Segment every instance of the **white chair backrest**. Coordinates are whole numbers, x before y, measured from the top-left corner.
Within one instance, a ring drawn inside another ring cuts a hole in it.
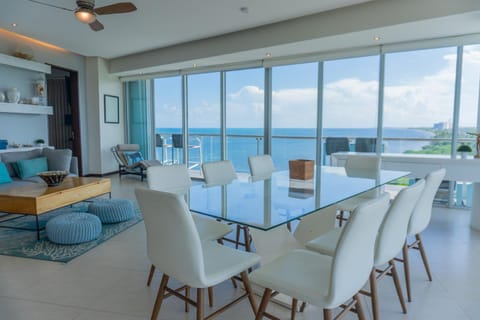
[[[229,160],[224,160],[222,161],[208,162],[202,164],[202,170],[205,182],[208,185],[217,185],[228,184],[237,178],[232,162]]]
[[[273,161],[271,156],[269,155],[260,155],[258,156],[252,156],[248,157],[248,162],[250,171],[250,175],[253,177],[267,177],[271,176],[275,169]]]
[[[359,205],[352,214],[339,239],[336,249],[331,272],[331,281],[328,299],[332,305],[339,305],[350,299],[353,296],[362,288],[367,281],[373,266],[375,243],[379,227],[388,209],[389,201],[389,195],[384,192],[380,197],[366,201]]]
[[[398,193],[390,207],[380,228],[376,243],[375,258],[375,265],[381,265],[386,263],[397,255],[401,250],[406,238],[408,224],[414,208],[417,203],[419,198],[422,193],[425,186],[425,182],[422,178],[413,185],[403,189]]]
[[[158,166],[154,166],[148,167],[147,172],[147,178],[148,188],[154,190],[168,192],[183,195],[187,193],[192,183],[189,175],[187,167],[183,164],[177,164],[179,165]]]
[[[345,169],[348,176],[356,177],[375,178],[377,175],[381,167],[381,159],[379,156],[371,154],[355,154],[351,155],[348,155],[345,165]]]
[[[151,262],[157,269],[173,278],[183,284],[201,288],[206,281],[203,256],[201,242],[192,217],[184,200],[180,195],[160,191],[145,189],[136,189],[135,192],[138,203],[143,214],[146,231],[147,249],[147,254]]]
[[[408,228],[407,235],[414,235],[422,232],[428,225],[430,221],[431,217],[433,201],[436,193],[447,171],[443,168],[429,173],[425,178],[425,187],[423,192],[413,212],[409,222]]]

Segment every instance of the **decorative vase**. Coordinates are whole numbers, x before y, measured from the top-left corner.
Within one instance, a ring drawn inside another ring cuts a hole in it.
[[[7,91],[7,96],[8,102],[13,103],[18,103],[20,99],[20,93],[17,88],[12,88]]]

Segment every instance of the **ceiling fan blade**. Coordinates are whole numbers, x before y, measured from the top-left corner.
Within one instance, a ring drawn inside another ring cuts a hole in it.
[[[127,13],[130,12],[137,10],[136,6],[133,3],[129,2],[120,2],[122,3],[118,3],[102,7],[96,8],[94,10],[95,13],[100,15],[111,14]]]
[[[95,20],[95,21],[89,24],[90,28],[94,31],[100,31],[104,29],[104,27],[102,23],[101,23],[97,20]]]
[[[67,8],[55,5],[49,3],[36,0],[28,0],[28,1],[42,5],[51,7],[67,11],[73,12],[75,10]]]

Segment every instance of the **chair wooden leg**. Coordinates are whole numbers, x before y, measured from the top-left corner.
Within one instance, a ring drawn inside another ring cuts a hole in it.
[[[159,289],[157,296],[152,313],[151,318],[151,320],[155,320],[159,317],[158,316],[162,302],[164,297],[165,289],[168,283],[169,278],[170,277],[164,274],[162,277],[161,283]]]
[[[152,280],[154,275],[155,270],[155,266],[152,264],[150,268],[150,270],[147,282],[147,286],[150,286]]]
[[[406,241],[402,249],[402,255],[404,267],[404,273],[406,286],[407,294],[407,301],[409,302],[413,301],[411,299],[411,290],[410,277],[409,262],[408,245]]]
[[[420,234],[416,234],[415,236],[418,243],[418,245],[425,268],[429,281],[432,281],[432,277],[429,266],[426,254]]]
[[[391,272],[394,282],[396,290],[402,309],[403,313],[406,314],[407,310],[402,291],[400,281],[395,265],[394,261],[393,259],[389,261],[389,265],[391,266]]]
[[[238,288],[236,281],[234,277],[231,278],[231,279],[233,287],[236,289]]]
[[[338,217],[339,217],[339,227],[342,227],[343,222],[344,218],[344,212],[345,211],[341,210]]]
[[[291,320],[295,320],[295,317],[297,308],[298,300],[296,298],[292,298],[291,313]]]
[[[269,301],[271,297],[272,289],[266,288],[263,295],[255,320],[260,320],[262,319]]]
[[[208,292],[209,306],[212,307],[213,307],[213,287],[208,287]]]
[[[240,238],[240,234],[241,226],[237,224],[236,229],[235,248],[238,249]]]
[[[185,288],[185,295],[188,299],[190,296],[190,288],[191,287],[187,286]],[[185,312],[188,313],[189,311],[189,305],[188,301],[185,300]]]
[[[203,316],[204,312],[203,307],[204,309],[204,289],[202,288],[197,288],[197,305],[196,319],[199,320],[203,320]]]
[[[331,309],[323,309],[323,319],[326,320],[332,320],[333,318],[333,314]]]
[[[300,312],[304,312],[304,311],[306,307],[306,302],[302,302],[300,309]]]
[[[380,319],[379,315],[378,300],[378,291],[376,273],[375,269],[372,269],[372,271],[370,274],[370,281],[371,301],[372,306],[373,318],[374,320],[378,320]]]
[[[257,307],[253,292],[252,288],[251,287],[249,279],[246,272],[244,271],[240,274],[246,291],[247,292],[247,296],[251,306],[254,314],[256,315],[257,313]]]
[[[361,300],[361,296],[358,292],[354,297],[354,298],[356,302],[356,308],[357,316],[359,320],[366,320],[365,311],[362,304]]]
[[[250,241],[250,235],[248,227],[244,226],[243,228],[244,234],[245,247],[245,251],[250,252],[251,252]]]

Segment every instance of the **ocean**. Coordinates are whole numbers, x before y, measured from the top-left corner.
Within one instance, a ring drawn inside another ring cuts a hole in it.
[[[283,170],[288,169],[288,160],[295,159],[315,159],[316,147],[316,129],[310,128],[281,128],[272,130],[272,154],[276,170]],[[263,153],[263,139],[257,137],[263,136],[263,128],[228,128],[227,133],[227,158],[232,161],[237,172],[248,172],[248,156],[255,155]],[[201,148],[189,148],[190,160],[189,166],[199,170],[199,167],[194,165],[203,162],[216,161],[221,159],[219,129],[205,128],[190,128],[189,132],[190,136],[189,143],[192,147],[201,145]],[[323,137],[376,137],[376,128],[356,128],[352,129],[330,128],[325,128]],[[384,128],[384,138],[398,137],[407,138],[431,138],[434,134],[427,130],[403,128]],[[384,141],[384,152],[395,153],[402,153],[408,150],[419,150],[430,142],[426,141],[403,141]],[[181,128],[156,128],[156,132],[165,138],[166,144],[172,145],[171,134],[181,134]],[[171,161],[172,157],[176,160],[182,162],[181,151],[165,147],[163,158],[167,161]],[[162,159],[162,148],[157,147],[157,158]]]

